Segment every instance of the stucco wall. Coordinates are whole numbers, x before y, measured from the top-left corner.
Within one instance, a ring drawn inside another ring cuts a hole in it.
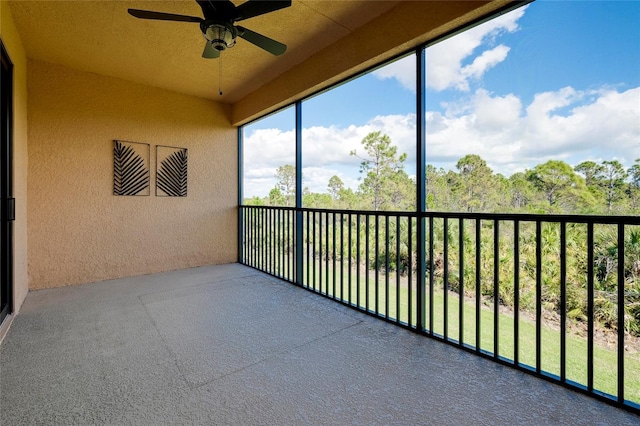
[[[13,195],[16,200],[16,219],[14,223],[14,277],[13,302],[14,312],[18,311],[28,291],[27,256],[27,167],[28,163],[27,146],[27,60],[24,48],[14,24],[8,4],[4,1],[0,1],[0,36],[14,66],[13,73],[14,79],[13,92],[14,102],[13,115],[14,119],[13,128]]]
[[[232,262],[236,260],[237,222],[237,133],[228,120],[228,108],[212,101],[188,96],[38,61],[30,60],[28,65],[29,135],[28,228],[30,289],[48,288],[209,264]],[[114,139],[147,143],[151,145],[151,196],[113,196],[113,143]],[[188,197],[155,197],[155,145],[168,145],[188,148]]]

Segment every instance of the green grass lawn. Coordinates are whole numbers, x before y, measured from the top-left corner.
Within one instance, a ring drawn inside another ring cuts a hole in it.
[[[335,269],[335,293],[333,263],[329,262],[328,277],[316,260],[315,283],[312,264],[308,277],[305,270],[304,279],[306,285],[322,293],[357,304],[362,308],[376,312],[380,315],[412,325],[416,325],[416,292],[412,290],[411,315],[409,319],[409,291],[406,277],[401,277],[399,293],[395,274],[385,275],[379,272],[377,288],[375,271],[368,271],[369,283],[367,292],[366,274],[361,271],[358,287],[355,269],[351,271],[351,282],[349,282],[349,271],[346,265],[342,272],[342,282],[339,268]],[[613,395],[617,395],[617,351],[600,344],[594,344],[594,389]],[[587,339],[567,330],[566,337],[566,379],[587,386]],[[543,320],[541,331],[541,370],[560,376],[560,331],[550,323]],[[536,331],[535,320],[530,319],[530,315],[522,314],[519,319],[519,363],[534,367],[536,364]],[[640,404],[640,355],[626,352],[625,357],[625,399]],[[514,360],[514,317],[504,308],[498,318],[498,352],[500,356]],[[480,348],[494,354],[494,308],[485,306],[480,308]],[[457,341],[459,337],[459,298],[456,293],[447,292],[447,337]],[[474,301],[465,300],[463,304],[463,342],[475,347],[476,309]],[[433,301],[433,332],[444,336],[445,295],[442,288],[434,288]],[[426,307],[426,328],[429,328],[430,314],[428,310],[430,305],[427,281]],[[328,266],[323,260],[322,267]],[[387,278],[389,283],[387,291]]]

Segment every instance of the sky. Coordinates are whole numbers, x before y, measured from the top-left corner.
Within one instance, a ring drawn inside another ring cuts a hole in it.
[[[619,160],[628,169],[640,155],[640,0],[614,1],[543,1],[539,0],[430,46],[426,50],[426,83],[427,163],[446,170],[456,170],[455,163],[466,154],[479,154],[495,172],[508,176],[552,159],[565,161],[573,166],[583,161]],[[303,102],[303,185],[313,192],[326,192],[329,178],[336,174],[354,191],[360,183],[359,158],[348,154],[353,150],[364,157],[361,141],[368,133],[379,130],[388,135],[400,153],[407,153],[406,172],[415,175],[416,106],[415,55],[410,55]],[[244,197],[266,196],[275,183],[275,170],[285,164],[295,164],[294,109],[290,108],[244,127]]]

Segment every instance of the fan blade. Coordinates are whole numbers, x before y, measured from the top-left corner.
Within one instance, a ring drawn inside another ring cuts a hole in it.
[[[206,20],[210,20],[214,19],[218,20],[227,21],[233,17],[235,13],[235,5],[229,0],[196,0],[200,6],[203,12],[203,14]]]
[[[291,0],[280,1],[276,0],[271,1],[267,0],[250,0],[236,7],[234,21],[239,21],[257,16],[285,8],[290,7],[292,3]]]
[[[172,21],[189,22],[193,22],[198,23],[203,22],[203,18],[189,16],[166,13],[134,9],[128,9],[128,13],[133,16],[137,18],[143,19],[160,20]]]
[[[238,36],[263,49],[277,56],[282,54],[287,50],[287,46],[281,43],[262,35],[252,31],[240,26],[237,26]]]
[[[207,41],[203,52],[202,57],[206,59],[219,58],[220,54],[218,50],[213,47],[209,41]]]

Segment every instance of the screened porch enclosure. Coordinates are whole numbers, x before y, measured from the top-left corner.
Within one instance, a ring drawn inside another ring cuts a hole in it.
[[[594,34],[615,33],[624,25],[640,20],[636,9],[584,2],[570,4],[540,2],[517,7],[413,49],[324,91],[305,97],[275,113],[244,126],[239,132],[239,258],[240,262],[385,321],[638,413],[640,401],[640,219],[640,81],[636,75],[639,45],[621,32],[615,42],[600,44]],[[602,81],[624,82],[615,88]]]

